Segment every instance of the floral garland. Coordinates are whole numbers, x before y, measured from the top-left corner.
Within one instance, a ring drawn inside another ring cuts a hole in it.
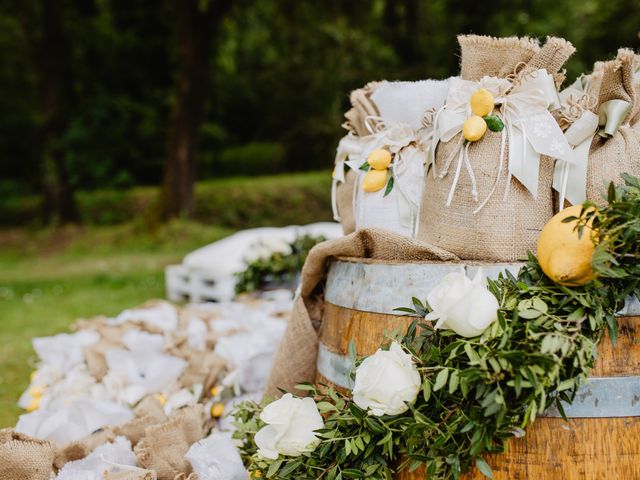
[[[516,277],[507,272],[485,286],[477,279],[471,280],[462,274],[452,274],[427,296],[427,304],[414,298],[412,308],[398,309],[417,317],[404,336],[397,336],[375,354],[356,363],[354,395],[344,395],[329,388],[301,385],[310,395],[303,399],[288,394],[263,408],[256,403],[244,402],[234,413],[243,458],[253,478],[302,479],[335,479],[354,478],[391,479],[396,471],[425,467],[427,479],[454,479],[475,465],[487,477],[494,478],[482,455],[503,452],[508,438],[524,435],[524,428],[553,403],[564,418],[562,402],[571,403],[577,390],[594,365],[598,345],[608,328],[612,342],[617,336],[615,314],[623,305],[628,294],[640,294],[640,180],[624,175],[625,186],[609,188],[608,206],[598,210],[585,203],[579,215],[566,218],[564,222],[575,222],[581,235],[586,225],[598,236],[591,264],[596,278],[583,286],[563,286],[549,279],[533,254]],[[454,291],[464,291],[464,297],[449,298]]]
[[[317,244],[327,239],[319,236],[302,235],[290,243],[283,240],[269,241],[264,241],[254,246],[246,260],[247,268],[236,275],[236,293],[252,292],[268,286],[281,286],[294,283],[301,270],[310,250]]]

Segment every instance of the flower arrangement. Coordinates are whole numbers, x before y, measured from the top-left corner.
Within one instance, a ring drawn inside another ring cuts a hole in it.
[[[300,272],[310,250],[317,244],[327,239],[319,236],[302,235],[290,243],[284,240],[264,240],[253,247],[245,259],[247,266],[245,270],[237,274],[236,293],[252,292],[271,284],[278,286],[293,283]]]
[[[585,204],[577,215],[565,215],[562,222],[574,225],[566,235],[591,235],[594,245],[591,266],[594,278],[583,285],[563,285],[552,280],[532,254],[517,276],[506,272],[484,286],[480,276],[472,280],[461,273],[450,274],[428,295],[425,303],[414,297],[412,307],[397,309],[416,318],[405,334],[394,335],[372,356],[358,360],[353,350],[355,388],[351,395],[320,385],[299,385],[310,394],[304,399],[305,421],[298,420],[301,406],[291,406],[296,399],[289,394],[265,407],[249,402],[241,404],[234,415],[243,458],[252,476],[282,479],[334,479],[355,478],[390,479],[400,470],[424,468],[427,479],[454,479],[474,465],[486,476],[492,479],[492,472],[482,455],[504,451],[507,439],[525,434],[523,429],[553,404],[564,418],[563,402],[571,403],[578,389],[593,367],[598,345],[607,330],[615,343],[617,331],[615,315],[630,294],[640,294],[640,179],[624,176],[625,186],[609,188],[607,207]]]

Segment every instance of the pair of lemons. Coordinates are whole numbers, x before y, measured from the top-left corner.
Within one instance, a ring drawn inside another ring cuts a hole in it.
[[[495,104],[495,100],[491,92],[483,88],[479,88],[470,98],[470,105],[473,115],[464,122],[462,131],[464,139],[471,142],[478,140],[484,136],[488,127],[487,123],[483,117],[487,116],[493,111]]]
[[[366,174],[363,181],[363,191],[371,193],[376,192],[382,189],[386,185],[388,176],[388,171],[392,158],[391,153],[385,149],[375,149],[368,155],[367,162],[371,169]]]

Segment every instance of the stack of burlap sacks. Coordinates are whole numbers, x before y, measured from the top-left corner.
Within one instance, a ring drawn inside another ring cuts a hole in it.
[[[125,437],[131,444],[140,468],[130,468],[116,473],[105,472],[105,480],[186,480],[192,473],[192,466],[185,456],[191,445],[207,436],[215,423],[202,404],[184,407],[167,416],[157,398],[153,396],[146,396],[133,408],[134,418],[127,423],[101,429],[84,438],[62,444],[30,437],[10,429],[0,430],[0,479],[5,480],[49,480],[67,463],[85,458],[98,447],[114,441],[119,436]],[[205,340],[207,347],[203,350],[195,350],[188,345],[184,324],[186,320],[195,317],[207,320],[208,313],[185,308],[181,311],[179,327],[169,335],[165,333],[169,343],[167,352],[188,362],[175,388],[189,388],[196,384],[202,385],[205,400],[213,386],[219,382],[227,368],[225,361],[213,352],[215,336],[209,332]],[[119,325],[111,325],[104,316],[89,320],[81,320],[74,326],[80,330],[92,329],[100,333],[101,341],[84,350],[85,361],[91,374],[99,381],[107,374],[105,352],[112,348],[123,348],[122,340],[126,332],[134,328],[157,334],[164,332],[148,324],[127,322]],[[140,307],[151,308],[163,302],[150,301]]]
[[[98,447],[113,441],[119,436],[126,437],[131,443],[140,468],[131,468],[115,473],[105,473],[105,480],[163,480],[186,479],[192,472],[191,465],[185,457],[191,445],[205,437],[212,426],[210,418],[205,412],[202,405],[189,406],[179,410],[170,418],[166,417],[160,405],[152,397],[148,397],[135,408],[135,418],[129,422],[115,427],[102,429],[82,439],[61,445],[27,436],[9,429],[0,430],[0,472],[2,480],[48,480],[67,463],[85,458]]]
[[[537,199],[508,172],[508,137],[505,154],[501,157],[501,133],[488,131],[483,139],[469,145],[469,161],[477,176],[478,198],[487,198],[497,179],[496,192],[482,209],[474,214],[479,204],[472,196],[471,179],[463,173],[460,177],[454,199],[449,208],[445,205],[453,180],[451,176],[426,175],[419,215],[419,230],[414,240],[381,229],[354,231],[351,201],[355,175],[348,171],[344,182],[338,186],[337,198],[341,221],[347,237],[322,244],[312,250],[303,269],[301,288],[288,329],[278,352],[267,390],[267,395],[278,396],[278,387],[291,392],[297,383],[315,380],[319,329],[323,315],[323,288],[331,258],[342,257],[366,258],[368,262],[512,262],[525,259],[528,251],[535,252],[538,235],[545,224],[559,208],[552,186],[555,159],[541,156]],[[613,99],[626,100],[632,107],[613,136],[606,138],[594,135],[589,152],[587,198],[601,204],[607,184],[612,181],[621,183],[620,174],[624,172],[640,177],[640,82],[637,75],[638,57],[628,50],[620,50],[615,60],[598,63],[589,78],[589,107],[596,114],[603,103]],[[458,37],[461,50],[461,79],[477,81],[486,76],[517,78],[518,72],[545,69],[553,77],[558,88],[565,78],[561,68],[574,51],[573,45],[562,39],[549,37],[543,46],[529,38],[496,38],[470,35]],[[345,127],[355,135],[367,135],[364,118],[377,112],[370,96],[378,84],[371,83],[351,95],[352,109],[348,112]],[[440,143],[435,153],[435,165],[440,166],[449,156],[452,148],[461,142],[460,134],[446,143]]]

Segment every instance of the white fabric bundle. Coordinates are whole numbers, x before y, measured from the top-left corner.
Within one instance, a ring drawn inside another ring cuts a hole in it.
[[[82,438],[103,427],[119,425],[133,419],[133,413],[128,407],[109,401],[90,398],[83,398],[67,406],[53,410],[38,410],[21,416],[14,430],[36,438],[64,443]]]
[[[214,432],[208,437],[192,445],[186,455],[186,459],[191,463],[194,473],[196,473],[199,480],[248,480],[248,474],[243,465],[240,455],[231,438],[230,434],[221,432]]]
[[[59,472],[55,480],[103,480],[105,472],[120,472],[128,470],[135,470],[137,465],[137,460],[132,448],[130,441],[124,437],[120,436],[115,438],[114,443],[107,443],[98,447],[86,457],[82,459],[66,463]]]
[[[156,306],[145,308],[128,309],[119,314],[116,318],[110,321],[111,324],[118,325],[127,322],[141,323],[153,328],[159,329],[164,332],[174,331],[177,328],[179,319],[178,312],[175,307],[167,303],[163,303]]]
[[[85,330],[72,334],[61,334],[49,337],[34,338],[32,342],[33,347],[42,363],[56,368],[62,374],[69,372],[75,366],[84,362],[83,349],[96,343],[100,340],[100,334],[92,330]]]
[[[380,117],[368,119],[371,135],[359,137],[349,134],[340,143],[338,154],[336,171],[343,171],[342,162],[347,159],[346,163],[358,176],[354,190],[354,209],[356,229],[376,227],[383,228],[411,237],[415,236],[425,168],[431,128],[428,123],[423,123],[423,119],[434,113],[444,105],[448,89],[448,81],[425,80],[416,82],[381,82],[370,97],[380,112]],[[394,186],[386,196],[386,187],[376,192],[363,192],[362,185],[366,172],[359,169],[373,150],[385,148],[395,155],[391,168]]]
[[[108,396],[115,400],[132,405],[148,394],[160,392],[172,383],[176,381],[187,366],[187,362],[177,357],[151,350],[147,351],[143,350],[131,351],[120,349],[109,349],[105,355],[108,371],[103,380]]]

